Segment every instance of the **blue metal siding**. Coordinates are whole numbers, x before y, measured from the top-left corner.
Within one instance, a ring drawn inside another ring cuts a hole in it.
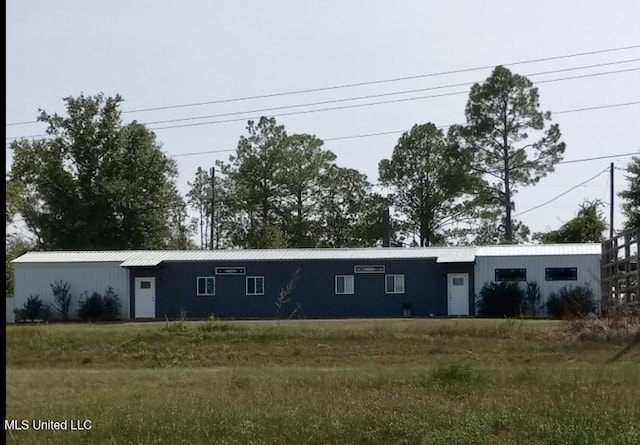
[[[275,302],[281,289],[285,287],[298,268],[300,272],[288,302],[281,315],[287,318],[298,304],[301,316],[308,318],[377,317],[402,317],[404,304],[411,305],[412,316],[447,316],[447,273],[468,273],[470,314],[474,314],[473,297],[473,263],[436,264],[435,258],[423,259],[361,261],[347,260],[331,261],[323,260],[222,262],[218,261],[164,262],[158,267],[131,267],[130,279],[131,287],[131,312],[134,316],[135,291],[134,287],[135,277],[156,277],[156,318],[178,318],[183,309],[189,318],[203,318],[213,315],[220,318],[273,318],[277,316]],[[385,294],[385,274],[403,274],[405,278],[405,294]],[[335,275],[354,275],[354,294],[335,295]],[[215,296],[197,296],[196,277],[215,276]],[[246,295],[246,276],[264,276],[264,295]],[[385,265],[385,273],[354,274],[354,265]],[[215,267],[246,267],[246,275],[215,275]]]

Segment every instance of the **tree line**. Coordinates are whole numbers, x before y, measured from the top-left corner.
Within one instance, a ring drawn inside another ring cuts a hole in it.
[[[388,224],[392,245],[430,246],[435,245],[517,243],[532,239],[544,242],[600,242],[606,226],[599,201],[583,203],[574,219],[550,233],[532,234],[525,224],[515,218],[514,197],[521,188],[535,185],[562,161],[566,148],[558,124],[552,122],[551,113],[540,109],[538,90],[529,79],[498,65],[484,82],[472,86],[465,109],[465,122],[444,130],[429,122],[414,125],[400,137],[389,159],[380,160],[378,183],[390,191],[386,196],[376,191],[371,181],[358,170],[339,166],[334,153],[324,148],[324,141],[312,134],[288,134],[284,126],[269,117],[248,121],[245,134],[240,136],[235,153],[225,161],[216,161],[214,187],[208,168],[198,168],[184,197],[175,186],[178,173],[175,161],[165,154],[154,133],[141,123],[121,121],[121,97],[96,96],[65,97],[66,116],[39,111],[38,120],[47,124],[47,139],[35,140],[18,139],[11,144],[14,155],[7,181],[7,227],[19,213],[33,240],[7,236],[7,254],[32,248],[45,250],[124,249],[261,248],[365,247],[379,245]],[[622,194],[627,227],[640,226],[640,158],[634,158],[628,166],[628,187]],[[392,209],[389,223],[384,219],[385,209]]]

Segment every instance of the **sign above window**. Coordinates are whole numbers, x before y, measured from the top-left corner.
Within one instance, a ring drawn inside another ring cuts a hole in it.
[[[385,271],[385,266],[383,265],[357,265],[355,266],[354,267],[354,273],[384,273]]]
[[[215,270],[216,275],[245,275],[246,273],[246,268],[244,267],[216,267]]]

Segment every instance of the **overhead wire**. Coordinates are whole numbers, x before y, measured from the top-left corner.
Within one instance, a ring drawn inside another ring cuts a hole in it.
[[[551,199],[544,202],[540,204],[518,213],[511,216],[517,217],[538,209],[543,207],[558,199],[576,189],[588,183],[597,178],[608,171],[608,169],[604,169],[604,170],[584,181],[572,187]]]
[[[267,112],[287,109],[338,103],[392,96],[442,89],[474,85],[477,81],[460,83],[407,90],[343,98],[330,100],[265,108],[222,113],[200,116],[194,116],[182,118],[178,118],[155,121],[145,122],[144,125],[153,125],[177,122],[184,122],[188,121],[240,115],[245,114]],[[549,74],[567,71],[571,70],[584,69],[612,64],[613,63],[606,63],[604,64],[593,65],[582,67],[576,67],[567,69],[555,70],[544,72],[523,75],[529,77],[545,74]],[[595,76],[609,74],[608,71],[604,73],[596,73],[586,76]],[[639,58],[614,63],[625,63],[631,61],[640,61]],[[578,76],[559,80],[568,80],[582,78]],[[610,72],[610,74],[614,74],[627,71],[625,70]],[[639,70],[640,68],[633,68],[628,71]],[[553,79],[550,81],[557,81]]]
[[[628,46],[589,51],[548,57],[496,64],[453,70],[428,73],[424,74],[383,79],[322,87],[257,95],[205,101],[144,108],[129,110],[124,110],[123,113],[137,113],[173,109],[242,101],[291,95],[295,95],[316,92],[387,83],[409,80],[470,72],[494,68],[498,65],[507,66],[512,66],[585,56],[640,48],[640,45],[630,45]],[[23,121],[19,122],[6,123],[6,126],[13,126],[33,124],[39,121]],[[613,62],[610,64],[621,63],[625,62]]]

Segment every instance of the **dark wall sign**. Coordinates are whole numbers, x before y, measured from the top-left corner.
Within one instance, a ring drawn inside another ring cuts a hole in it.
[[[215,270],[216,275],[245,275],[246,273],[246,268],[244,267],[216,267]]]
[[[355,266],[354,267],[354,273],[384,273],[385,271],[385,266],[383,265],[357,265]]]

